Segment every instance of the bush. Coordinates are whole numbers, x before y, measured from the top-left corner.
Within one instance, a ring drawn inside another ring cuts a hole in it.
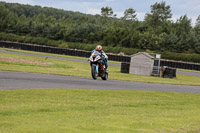
[[[161,57],[164,59],[168,59],[182,61],[191,62],[200,63],[200,54],[191,54],[181,53],[167,52],[163,52],[162,54],[161,52]]]

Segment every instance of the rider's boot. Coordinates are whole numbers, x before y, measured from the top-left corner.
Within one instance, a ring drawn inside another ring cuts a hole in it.
[[[108,65],[106,63],[105,66],[106,71],[104,72],[108,73]]]

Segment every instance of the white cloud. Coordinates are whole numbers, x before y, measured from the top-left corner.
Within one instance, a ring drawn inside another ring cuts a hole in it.
[[[146,12],[136,12],[137,16],[136,17],[139,21],[143,21],[145,16]]]
[[[85,12],[88,14],[96,15],[97,14],[101,14],[101,9],[91,9],[93,8],[89,9]]]
[[[30,5],[34,2],[31,0],[3,0],[4,2],[13,3],[17,3],[26,4],[30,4]]]
[[[124,12],[121,12],[117,11],[113,13],[117,15],[117,16],[115,17],[120,18],[124,16]]]
[[[107,2],[114,2],[116,0],[104,0]]]
[[[103,6],[102,3],[98,2],[81,2],[73,1],[75,2],[68,1],[67,1],[60,3],[58,2],[53,4],[51,3],[48,4],[48,6],[53,6],[53,7],[66,10],[77,11],[84,13],[91,14],[99,14],[102,6]]]
[[[180,18],[180,17],[185,15],[186,14],[190,20],[191,18],[192,20],[192,24],[194,25],[198,16],[200,15],[200,1],[198,0],[175,0],[177,1],[172,0],[168,0],[168,2],[166,3],[170,4],[172,11],[173,16],[172,20],[176,22],[176,20]]]

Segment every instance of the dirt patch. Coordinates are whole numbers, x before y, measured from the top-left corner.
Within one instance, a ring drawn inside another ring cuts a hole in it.
[[[0,57],[0,61],[10,62],[21,63],[31,64],[38,65],[52,65],[52,63],[39,61],[34,61],[21,59],[8,57]]]

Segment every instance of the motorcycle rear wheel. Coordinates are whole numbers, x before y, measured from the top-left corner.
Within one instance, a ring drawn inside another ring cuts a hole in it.
[[[108,73],[104,73],[106,74],[102,77],[101,76],[102,80],[107,80],[108,78]]]

